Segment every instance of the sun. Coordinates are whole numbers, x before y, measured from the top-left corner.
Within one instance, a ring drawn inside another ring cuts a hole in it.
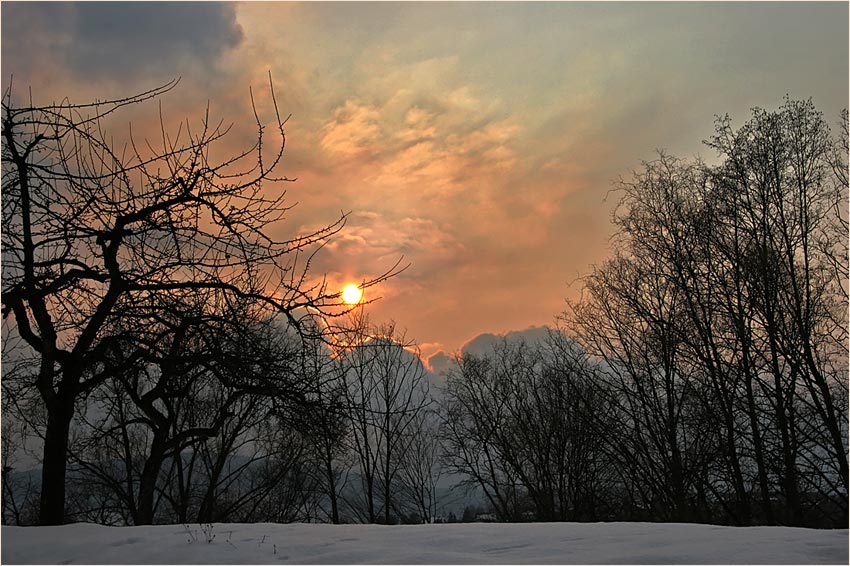
[[[351,284],[347,284],[344,288],[342,292],[342,298],[345,303],[352,305],[359,303],[362,297],[362,291],[357,285]]]

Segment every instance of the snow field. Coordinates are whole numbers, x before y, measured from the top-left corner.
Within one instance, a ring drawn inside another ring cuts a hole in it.
[[[169,525],[134,527],[108,527],[91,524],[78,524],[55,527],[2,527],[2,564],[9,564],[322,564],[739,564],[848,564],[848,531],[773,527],[742,528],[684,524],[630,523],[447,524],[404,526],[303,524],[262,524],[213,524],[211,542],[201,525]]]

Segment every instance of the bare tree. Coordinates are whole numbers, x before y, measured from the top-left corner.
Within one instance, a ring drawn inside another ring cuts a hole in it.
[[[7,412],[3,422],[2,445],[0,445],[0,474],[2,505],[2,524],[29,525],[36,523],[36,516],[37,506],[35,502],[37,495],[36,487],[27,471],[20,469],[20,462],[18,457],[22,450],[22,443],[27,441],[27,435],[23,427],[13,422]]]
[[[498,391],[499,384],[488,375],[493,362],[485,358],[464,355],[457,358],[458,368],[448,373],[446,391],[441,408],[443,419],[441,434],[445,448],[444,463],[449,471],[465,475],[462,485],[474,485],[481,488],[488,502],[501,521],[520,520],[520,509],[519,500],[523,497],[522,488],[500,442],[500,432],[506,425],[505,411],[502,406],[507,398]]]
[[[845,127],[842,138],[834,140],[821,114],[814,107],[811,101],[787,101],[776,113],[755,109],[752,119],[735,132],[726,120],[721,120],[710,143],[726,160],[718,175],[717,185],[725,190],[740,220],[747,243],[747,282],[752,290],[756,319],[766,346],[765,359],[773,378],[772,389],[776,421],[781,439],[783,491],[788,501],[789,523],[799,524],[802,520],[797,454],[800,441],[795,423],[800,387],[806,391],[805,402],[811,404],[829,441],[821,447],[829,452],[843,486],[848,484],[848,468],[843,428],[846,412],[834,399],[837,390],[846,389],[846,370],[835,368],[834,359],[846,359],[846,346],[835,348],[834,336],[846,335],[846,294],[841,301],[835,299],[835,250],[846,246],[846,210],[836,204],[836,195],[847,194],[847,176],[836,157],[847,144]],[[833,304],[843,303],[844,318],[835,319]],[[834,228],[845,224],[843,237]]]
[[[125,503],[135,524],[151,524],[163,496],[173,503],[179,519],[186,520],[189,493],[201,483],[196,512],[201,522],[212,522],[213,517],[229,516],[273,487],[259,482],[244,498],[235,496],[239,475],[273,454],[258,447],[257,429],[270,418],[273,410],[296,417],[306,411],[305,385],[297,369],[298,344],[269,322],[252,321],[236,310],[226,320],[200,312],[192,313],[160,312],[158,322],[148,319],[145,332],[122,330],[128,341],[120,353],[137,358],[137,363],[127,363],[123,356],[112,361],[113,378],[92,393],[88,410],[80,415],[77,438],[70,450],[72,461]],[[229,491],[230,502],[221,505],[222,493]],[[175,482],[178,494],[173,496],[167,484]],[[199,295],[197,305],[202,308],[205,296]]]
[[[439,417],[432,408],[418,413],[412,421],[408,436],[406,453],[402,461],[400,476],[400,483],[419,520],[424,523],[432,523],[437,514],[438,504],[438,484],[443,472],[441,463],[442,453],[442,444],[439,432]]]
[[[156,298],[162,295],[189,296],[194,292],[211,293],[211,306],[223,306],[234,299],[255,301],[257,307],[284,315],[295,329],[303,329],[302,320],[340,305],[339,295],[308,279],[309,258],[320,242],[340,230],[344,217],[319,230],[287,240],[272,238],[270,230],[290,207],[279,184],[288,180],[275,174],[285,146],[284,124],[272,95],[273,117],[270,126],[274,141],[256,113],[257,141],[250,149],[215,162],[214,154],[230,129],[211,120],[208,110],[197,129],[187,122],[171,135],[164,126],[158,147],[128,135],[126,145],[119,146],[105,129],[111,116],[122,109],[157,98],[173,89],[173,83],[129,98],[86,104],[16,105],[9,90],[2,103],[3,318],[13,317],[16,331],[37,354],[40,367],[28,385],[38,392],[47,413],[42,470],[40,521],[44,524],[63,523],[68,436],[76,401],[113,376],[103,363],[116,341],[107,331],[126,305],[137,311],[159,309]]]
[[[847,348],[846,217],[846,125],[837,141],[811,103],[787,100],[777,112],[755,109],[752,118],[736,131],[727,116],[717,120],[715,136],[706,144],[720,152],[720,165],[681,161],[664,154],[619,184],[623,198],[613,218],[618,229],[615,255],[586,277],[586,300],[573,306],[567,318],[579,342],[597,359],[615,391],[620,423],[615,447],[622,451],[619,466],[634,483],[629,490],[652,517],[713,517],[737,523],[832,524],[847,510],[846,395]]]
[[[610,430],[602,426],[605,403],[598,391],[585,355],[560,332],[553,332],[545,345],[530,345],[524,342],[512,343],[504,340],[483,356],[465,354],[458,358],[458,369],[449,373],[444,404],[443,440],[449,469],[468,475],[469,481],[480,486],[500,521],[517,521],[532,518],[548,521],[595,519],[610,486],[604,475],[606,458],[603,447]]]
[[[363,502],[350,505],[355,512],[361,511],[364,519],[370,522],[378,522],[381,503],[384,523],[388,524],[400,515],[400,502],[395,495],[395,488],[409,448],[410,435],[418,414],[428,406],[428,385],[425,379],[426,372],[417,352],[408,351],[413,345],[392,323],[372,328],[361,311],[353,320],[352,330],[339,352],[352,430],[352,445],[357,458],[357,471],[361,478]]]
[[[324,343],[313,341],[302,350],[302,371],[309,384],[309,395],[315,402],[311,410],[310,423],[310,435],[314,443],[314,448],[311,453],[316,481],[316,487],[321,496],[319,507],[333,524],[338,524],[342,521],[341,506],[342,495],[347,485],[349,474],[354,463],[350,448],[351,444],[350,429],[344,366],[340,358],[335,358],[331,349]],[[326,503],[330,505],[330,510],[325,508]]]

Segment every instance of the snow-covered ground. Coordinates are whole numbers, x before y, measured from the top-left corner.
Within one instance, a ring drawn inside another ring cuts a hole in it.
[[[78,524],[58,527],[2,527],[2,563],[68,564],[73,563],[104,564],[270,564],[279,562],[309,564],[389,563],[394,564],[477,564],[532,563],[589,564],[603,563],[710,564],[848,564],[848,531],[768,527],[737,528],[699,525],[632,523],[547,523],[543,524],[453,524],[402,526],[295,524],[214,524],[211,543],[200,525],[177,525],[141,527],[106,527],[90,524]]]

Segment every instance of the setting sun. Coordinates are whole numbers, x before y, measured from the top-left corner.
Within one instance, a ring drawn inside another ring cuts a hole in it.
[[[362,290],[358,286],[353,284],[350,284],[345,286],[342,292],[342,298],[345,303],[353,305],[359,303],[362,297]]]

